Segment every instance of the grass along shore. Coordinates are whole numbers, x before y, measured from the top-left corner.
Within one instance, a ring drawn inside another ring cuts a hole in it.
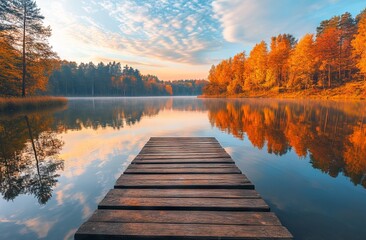
[[[327,89],[318,88],[301,90],[287,90],[285,89],[280,91],[279,88],[268,90],[249,91],[247,92],[234,95],[228,95],[224,94],[220,95],[206,95],[204,94],[198,97],[201,98],[278,98],[301,99],[327,99],[362,100],[366,100],[366,86],[364,82],[350,82],[343,85]]]
[[[0,100],[0,113],[7,112],[23,111],[30,110],[36,110],[56,107],[63,106],[67,104],[67,99],[63,97],[38,96],[36,97],[25,97],[27,98],[13,97],[7,98],[1,97]]]

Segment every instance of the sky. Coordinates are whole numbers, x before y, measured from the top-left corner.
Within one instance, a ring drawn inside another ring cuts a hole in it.
[[[189,0],[55,0],[35,0],[45,18],[45,24],[52,27],[52,37],[48,40],[61,59],[79,62],[107,62],[114,61],[129,65],[140,70],[144,74],[152,74],[158,76],[162,80],[195,79],[206,79],[211,65],[233,56],[238,53],[244,51],[248,54],[254,45],[262,40],[269,42],[271,37],[283,33],[293,34],[296,38],[300,38],[307,33],[314,33],[317,27],[321,21],[348,11],[354,16],[366,8],[366,0]]]

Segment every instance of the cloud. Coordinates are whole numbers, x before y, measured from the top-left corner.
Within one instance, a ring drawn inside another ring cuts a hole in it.
[[[272,36],[282,33],[289,33],[299,37],[308,32],[314,32],[316,27],[321,21],[331,17],[336,14],[340,14],[346,11],[351,11],[347,9],[350,5],[349,1],[327,0],[300,0],[296,1],[290,0],[280,0],[276,1],[270,0],[213,0],[212,5],[214,14],[214,18],[218,20],[222,26],[224,39],[229,42],[240,42],[250,44],[256,43],[262,40],[267,40]],[[352,1],[352,4],[358,3],[359,5],[361,1]]]
[[[112,54],[131,54],[139,56],[180,63],[197,64],[205,64],[210,62],[208,54],[210,50],[217,49],[221,44],[221,36],[217,29],[219,25],[218,21],[212,19],[212,12],[211,1],[177,1],[169,0],[165,1],[145,0],[124,0],[82,1],[76,6],[69,0],[63,0],[62,4],[57,5],[57,11],[62,17],[55,19],[55,16],[45,12],[47,18],[51,18],[50,22],[57,36],[66,36],[82,48],[86,46],[96,49],[103,50]]]
[[[22,229],[25,231],[30,230],[36,233],[39,239],[40,238],[45,238],[50,230],[55,224],[58,221],[54,220],[46,219],[39,218],[41,217],[37,217],[35,218],[29,219],[25,221],[20,221],[16,223],[20,225],[26,225],[24,226],[28,229]]]

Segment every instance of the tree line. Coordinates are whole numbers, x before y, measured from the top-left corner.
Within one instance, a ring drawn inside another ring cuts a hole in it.
[[[101,62],[96,65],[92,62],[88,63],[82,63],[78,64],[74,62],[62,61],[59,68],[53,71],[49,79],[48,92],[53,95],[74,96],[155,96],[178,95],[197,95],[202,93],[202,89],[208,82],[204,80],[190,80],[168,81],[160,81],[157,76],[151,75],[142,75],[139,70],[133,68],[126,65],[122,68],[121,63],[112,62],[105,64]]]
[[[264,40],[255,45],[248,57],[245,52],[239,53],[233,57],[222,61],[210,69],[208,79],[210,83],[204,89],[205,95],[233,95],[257,90],[284,89],[292,89],[299,90],[317,87],[324,88],[329,88],[341,85],[351,81],[360,80],[366,82],[366,9],[354,18],[347,12],[339,16],[335,16],[328,20],[322,21],[316,30],[316,35],[307,34],[298,41],[290,34],[281,34],[271,38],[270,49]]]
[[[45,95],[45,94],[71,96],[139,96],[150,95],[154,96],[167,95],[198,95],[202,93],[202,89],[208,81],[198,80],[160,81],[156,76],[148,75],[142,75],[138,70],[128,66],[122,68],[120,63],[115,62],[106,64],[100,63],[96,65],[92,62],[76,64],[75,62],[61,61],[48,43],[48,39],[51,35],[51,28],[43,25],[44,18],[34,0],[11,0],[0,2],[0,96],[14,96]]]

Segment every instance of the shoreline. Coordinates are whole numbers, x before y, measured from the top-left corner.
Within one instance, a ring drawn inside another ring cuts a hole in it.
[[[248,92],[232,95],[223,94],[219,95],[207,95],[203,94],[198,96],[198,98],[257,98],[290,99],[302,99],[325,100],[366,100],[366,84],[358,82],[354,82],[328,89],[320,89],[320,88],[301,90],[284,90],[281,93],[278,89],[266,90],[261,90]]]
[[[66,105],[68,101],[66,97],[41,96],[36,96],[38,97],[27,97],[23,98],[19,97],[10,97],[8,98],[4,97],[0,97],[0,113],[13,113],[21,111],[39,110],[44,109],[57,107],[64,106]]]

